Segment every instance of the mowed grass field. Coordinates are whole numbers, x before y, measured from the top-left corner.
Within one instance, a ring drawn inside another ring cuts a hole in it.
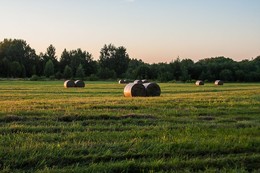
[[[197,86],[189,84],[159,83],[162,93],[160,97],[127,98],[123,96],[124,85],[111,82],[86,82],[86,88],[63,88],[63,81],[45,82],[21,81],[0,81],[0,172],[205,172],[260,172],[260,83],[256,84],[224,84],[224,86],[215,86],[211,83],[207,83],[203,86]]]

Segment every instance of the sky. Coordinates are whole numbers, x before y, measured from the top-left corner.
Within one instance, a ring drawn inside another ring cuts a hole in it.
[[[177,58],[184,59],[188,58],[197,61],[201,59],[220,56],[225,56],[237,61],[254,58],[260,54],[260,0],[0,0],[0,42],[6,38],[11,39],[24,39],[30,46],[36,50],[37,54],[46,52],[47,47],[51,44],[56,48],[58,58],[64,49],[73,50],[80,48],[92,54],[95,60],[99,59],[100,51],[103,46],[111,43],[118,47],[123,45],[131,58],[141,59],[147,63],[171,62]]]

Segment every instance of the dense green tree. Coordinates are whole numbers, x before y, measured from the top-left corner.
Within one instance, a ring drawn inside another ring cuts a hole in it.
[[[184,82],[185,82],[191,79],[189,73],[188,72],[188,68],[186,66],[182,66],[181,69],[181,73],[180,80]]]
[[[122,76],[126,71],[128,67],[128,62],[129,64],[130,59],[126,51],[126,48],[122,47],[124,46],[118,47],[118,48],[111,44],[107,45],[104,45],[100,52],[100,56],[99,61],[101,68],[107,68],[111,70],[114,70],[117,76],[118,77],[122,77]]]
[[[179,57],[178,58],[169,64],[169,66],[170,66],[173,79],[178,80],[179,80],[180,77],[182,73],[181,64]]]
[[[236,81],[243,82],[241,81],[245,81],[245,75],[244,71],[240,70],[236,70],[235,73],[235,77]]]
[[[220,73],[219,75],[221,80],[228,81],[233,81],[233,75],[231,70],[227,69],[223,69]]]
[[[70,65],[71,57],[70,58],[70,54],[65,48],[63,52],[62,52],[59,64],[59,69],[60,67],[61,72],[64,72],[66,66],[69,65]]]
[[[55,74],[55,78],[59,79],[63,77],[68,78],[75,76],[87,77],[91,76],[93,80],[98,77],[102,79],[115,79],[116,77],[133,79],[144,78],[162,81],[180,80],[182,81],[195,80],[200,79],[210,81],[221,79],[227,81],[254,82],[260,82],[260,56],[250,60],[244,60],[237,62],[225,57],[214,57],[202,59],[195,63],[190,59],[186,59],[180,60],[180,57],[169,63],[165,63],[149,64],[145,63],[141,60],[134,59],[130,59],[125,47],[116,47],[112,44],[106,45],[101,49],[99,60],[96,62],[90,53],[80,49],[68,51],[64,49],[59,60],[56,55],[56,49],[52,44],[47,48],[46,53],[40,53],[38,56],[34,50],[24,40],[16,39],[4,39],[0,44],[0,77],[31,77],[32,75],[43,76],[41,75],[52,76]],[[47,65],[50,59],[53,65]]]
[[[1,72],[1,76],[4,77],[10,77],[11,73],[10,71],[11,63],[8,58],[7,59],[6,57],[2,59],[1,62],[1,69],[0,67]]]
[[[85,75],[85,74],[82,64],[80,64],[77,69],[76,73],[76,77],[82,80],[84,79]]]
[[[115,71],[107,68],[100,68],[98,71],[98,77],[101,79],[115,79],[116,78],[116,74]]]
[[[54,74],[54,65],[51,59],[50,59],[46,62],[44,70],[44,75],[47,77],[53,76]]]
[[[158,73],[157,79],[162,82],[166,82],[169,81],[174,80],[173,74],[173,70],[171,66],[172,65],[170,65],[166,63],[160,63],[157,65]]]
[[[151,75],[151,70],[148,64],[144,64],[146,65],[140,65],[137,69],[137,79],[150,79],[151,78],[150,73]]]
[[[138,77],[137,71],[138,67],[143,65],[145,64],[141,59],[137,60],[139,59],[130,59],[127,70],[125,73],[125,76],[123,76],[129,79],[137,79]]]
[[[54,66],[54,72],[56,72],[60,69],[57,68],[59,67],[58,63],[59,63],[57,59],[56,52],[56,48],[51,44],[47,49],[45,54],[42,54],[42,58],[44,66],[49,60],[51,60]]]
[[[11,76],[15,78],[18,77],[22,77],[22,71],[23,71],[22,67],[19,62],[15,61],[14,60],[11,64],[10,68],[11,74]]]
[[[61,71],[64,71],[65,66],[68,65],[72,68],[73,75],[76,76],[77,69],[80,64],[81,64],[85,73],[85,76],[88,76],[97,72],[97,65],[92,56],[89,52],[83,51],[80,49],[69,51],[69,53],[66,49],[62,52],[60,62],[60,67]]]
[[[72,70],[71,67],[70,67],[67,65],[66,65],[63,73],[63,77],[66,79],[71,79],[73,76]]]
[[[25,68],[23,75],[24,74],[28,77],[30,77],[33,73],[33,67],[37,65],[39,58],[36,54],[34,49],[33,49],[23,40],[13,39],[15,40],[10,39],[6,39],[2,42],[0,42],[0,61],[2,61],[1,65],[5,66],[4,58],[8,59],[8,60],[10,63],[14,61],[18,62],[18,63]],[[10,68],[8,68],[8,71],[2,73],[1,75],[6,77],[10,76]]]

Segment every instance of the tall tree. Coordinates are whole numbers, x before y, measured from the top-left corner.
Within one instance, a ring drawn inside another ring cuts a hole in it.
[[[231,70],[227,69],[223,69],[220,73],[219,75],[221,80],[228,81],[233,81],[233,75]]]
[[[64,70],[63,75],[65,79],[71,79],[73,76],[72,69],[67,65],[66,65]]]
[[[35,52],[35,50],[30,47],[26,42],[27,41],[17,39],[11,40],[13,39],[4,39],[4,41],[2,42],[0,42],[0,61],[2,61],[1,65],[3,62],[4,58],[7,58],[9,62],[13,62],[14,61],[18,62],[21,66],[24,66],[25,70],[26,76],[29,77],[33,74],[33,67],[36,63],[37,64],[38,57]]]
[[[54,74],[54,65],[51,59],[49,59],[48,62],[46,62],[44,70],[44,75],[47,77],[53,76]]]
[[[84,70],[85,74],[85,76],[88,76],[97,72],[97,65],[92,56],[89,52],[83,51],[81,49],[73,50],[69,51],[69,52],[65,49],[62,53],[60,61],[60,68],[62,72],[67,64],[68,65],[71,67],[74,76],[75,74],[76,76],[77,69],[80,64],[81,64]]]
[[[82,64],[80,64],[77,69],[76,73],[76,77],[83,80],[85,76],[85,74]]]
[[[22,77],[22,69],[23,71],[22,67],[19,62],[15,61],[14,60],[11,64],[11,70],[10,68],[12,77],[16,78],[17,77]]]
[[[126,71],[128,67],[128,64],[130,60],[125,48],[123,46],[119,47],[118,48],[111,44],[107,45],[104,45],[100,52],[100,56],[99,61],[101,68],[107,68],[116,72],[117,77],[121,77]]]
[[[57,72],[58,70],[58,62],[56,54],[56,48],[51,44],[47,49],[45,54],[42,54],[43,64],[45,64],[50,60],[51,60],[54,66],[54,72]]]
[[[70,54],[65,48],[61,55],[59,66],[61,72],[64,72],[66,66],[69,65],[70,65],[71,57],[70,58]]]

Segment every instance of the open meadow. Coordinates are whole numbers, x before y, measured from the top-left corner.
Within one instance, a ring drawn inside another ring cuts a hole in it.
[[[162,93],[160,97],[145,97],[131,98],[123,96],[124,85],[111,82],[86,82],[86,88],[63,88],[63,81],[0,81],[0,172],[198,172],[202,171],[211,172],[260,172],[260,83],[233,83],[216,86],[212,83],[207,83],[203,86],[196,86],[192,84],[159,83]]]

